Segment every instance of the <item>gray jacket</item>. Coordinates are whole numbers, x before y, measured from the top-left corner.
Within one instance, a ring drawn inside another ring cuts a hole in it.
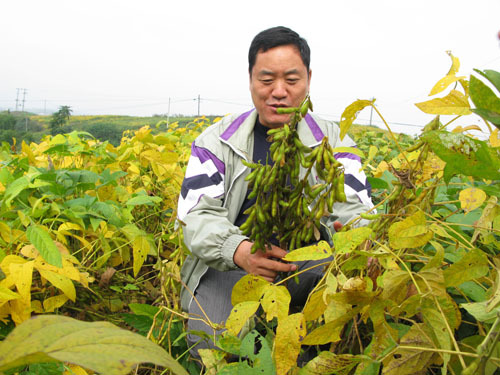
[[[222,272],[238,268],[233,261],[233,256],[238,245],[247,238],[234,224],[246,195],[248,183],[244,180],[251,170],[242,164],[242,160],[251,161],[254,143],[253,130],[257,115],[255,109],[237,116],[228,116],[205,130],[193,143],[190,157],[178,202],[178,219],[182,226],[185,244],[190,252],[181,270],[181,278],[189,290],[183,288],[181,294],[181,306],[186,312],[201,278],[210,266]],[[345,223],[373,207],[370,197],[370,187],[361,168],[360,158],[352,153],[338,153],[334,156],[345,166],[345,190],[348,202],[334,204],[334,212],[323,223],[333,229],[333,221]],[[347,146],[354,147],[354,142],[347,136],[340,142],[338,125],[308,114],[298,125],[297,129],[300,138],[305,145],[313,148],[320,144],[325,135],[333,147]],[[318,179],[314,168],[309,176],[311,185],[317,184]]]

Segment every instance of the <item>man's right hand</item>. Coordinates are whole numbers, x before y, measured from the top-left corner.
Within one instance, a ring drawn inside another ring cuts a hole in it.
[[[297,270],[297,265],[282,262],[269,258],[282,259],[287,253],[286,251],[276,246],[272,245],[271,250],[267,250],[263,251],[259,250],[252,254],[251,252],[252,242],[248,241],[242,241],[235,251],[233,258],[234,263],[248,273],[260,276],[269,282],[273,282],[279,272],[289,272]]]

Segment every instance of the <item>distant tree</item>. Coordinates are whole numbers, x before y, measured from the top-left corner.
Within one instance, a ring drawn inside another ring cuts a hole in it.
[[[50,129],[52,134],[54,134],[58,133],[58,129],[62,127],[69,122],[70,116],[72,111],[70,106],[61,106],[57,112],[53,113],[50,123]]]
[[[7,112],[8,113],[0,113],[0,130],[14,130],[17,121],[15,117],[11,114]]]

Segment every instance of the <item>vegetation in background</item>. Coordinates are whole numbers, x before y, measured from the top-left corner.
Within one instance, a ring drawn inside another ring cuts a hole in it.
[[[459,61],[452,56],[451,70],[431,90],[432,99],[416,105],[433,116],[416,141],[387,131],[381,139],[377,130],[370,130],[360,138],[353,135],[365,155],[363,162],[372,186],[376,210],[360,215],[372,224],[335,233],[332,247],[324,243],[289,252],[287,260],[319,259],[333,255],[335,260],[324,264],[325,274],[301,311],[289,311],[287,289],[254,276],[246,276],[233,289],[232,300],[234,307],[223,335],[216,338],[219,350],[201,350],[205,374],[249,373],[376,375],[436,374],[493,375],[500,365],[500,206],[497,201],[500,196],[500,73],[489,70],[479,71],[468,79],[458,75]],[[193,139],[212,122],[203,117],[184,126],[176,124],[127,131],[118,145],[96,140],[90,133],[80,131],[43,137],[38,143],[17,142],[16,149],[4,141],[0,153],[0,339],[12,343],[10,333],[34,315],[59,314],[90,322],[105,320],[133,330],[164,348],[192,375],[201,372],[189,355],[184,324],[187,316],[179,308],[180,271],[186,252],[175,224],[177,198]],[[65,363],[34,363],[15,370],[19,374],[92,374],[83,362],[69,360]],[[359,100],[346,108],[340,126],[342,135],[347,133],[360,110],[370,106],[383,118],[373,101]],[[135,373],[162,375],[169,371],[154,364],[140,364]],[[487,141],[474,137],[477,115],[485,121],[489,130]],[[470,126],[453,126],[456,119],[471,114]],[[238,362],[228,362],[229,357],[239,356]],[[297,357],[306,362],[298,369]],[[206,317],[200,317],[216,328]]]

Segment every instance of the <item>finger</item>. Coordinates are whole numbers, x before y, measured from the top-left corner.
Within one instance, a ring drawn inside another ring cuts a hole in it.
[[[261,263],[260,267],[277,272],[289,272],[294,271],[298,268],[295,264],[285,263],[279,261],[275,261],[270,259],[262,259],[262,263]]]
[[[343,224],[341,222],[337,221],[335,221],[333,225],[335,230],[335,231],[339,231],[342,228]]]
[[[268,250],[266,253],[267,257],[282,258],[287,254],[287,252],[279,247],[277,246],[272,245],[271,250]]]

